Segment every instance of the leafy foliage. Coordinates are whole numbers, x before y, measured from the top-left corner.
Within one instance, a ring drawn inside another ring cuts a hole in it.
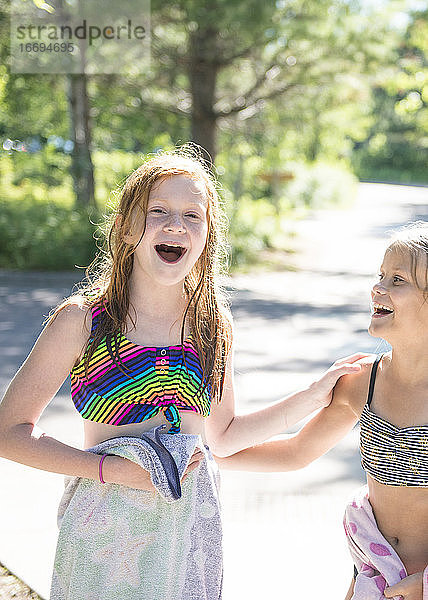
[[[90,221],[95,215],[87,214],[50,202],[34,202],[34,200],[24,200],[18,203],[0,200],[0,268],[7,268],[59,270],[72,269],[77,265],[84,266],[89,264],[94,257],[95,249],[95,243],[93,238],[94,228]]]
[[[413,182],[428,183],[427,165],[428,161],[428,11],[413,13],[402,42],[396,49],[396,58],[394,67],[390,67],[378,80],[373,90],[371,113],[376,116],[368,133],[367,138],[356,144],[356,150],[353,157],[353,164],[359,177],[370,179],[381,179],[402,182]]]
[[[88,81],[96,202],[102,210],[114,196],[114,192],[145,154],[185,142],[195,133],[195,122],[215,129],[218,154],[215,163],[222,184],[230,223],[233,265],[255,260],[263,249],[286,247],[290,221],[312,207],[347,199],[355,181],[349,173],[352,167],[360,177],[426,182],[428,124],[427,11],[411,14],[405,37],[390,24],[396,2],[381,5],[377,12],[357,0],[283,1],[264,3],[257,0],[173,0],[168,3],[152,0],[152,60],[150,69],[130,77],[119,74],[91,76]],[[0,0],[0,138],[8,143],[0,153],[1,241],[1,264],[32,267],[45,263],[50,268],[64,268],[74,262],[88,263],[94,250],[87,213],[75,211],[71,176],[70,119],[65,76],[13,74],[8,70],[8,2]],[[20,140],[28,152],[16,151],[13,140]],[[70,248],[75,243],[80,246],[74,260]],[[207,81],[213,85],[211,96],[206,96]],[[202,68],[206,78],[197,78]],[[89,243],[82,241],[89,232]]]

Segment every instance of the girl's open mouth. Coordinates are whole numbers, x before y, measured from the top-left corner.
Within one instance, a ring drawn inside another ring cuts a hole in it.
[[[372,311],[372,316],[376,318],[384,317],[390,315],[394,312],[393,309],[390,308],[384,305],[376,303],[372,304],[373,313]]]
[[[155,245],[155,249],[159,257],[165,262],[171,264],[177,263],[184,255],[188,251],[184,247],[166,244],[159,244]]]

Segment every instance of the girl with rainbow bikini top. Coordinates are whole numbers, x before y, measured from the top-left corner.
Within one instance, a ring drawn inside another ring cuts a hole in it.
[[[428,310],[428,223],[414,223],[397,234],[386,250],[378,280],[371,290],[372,312],[369,328],[370,335],[383,338],[393,349],[382,355],[361,359],[361,372],[344,376],[335,386],[332,403],[322,410],[293,437],[285,440],[271,441],[243,451],[221,461],[222,468],[261,471],[286,471],[302,468],[326,452],[345,436],[360,419],[360,444],[362,465],[367,475],[367,487],[364,492],[366,512],[373,514],[371,525],[386,542],[382,544],[369,543],[374,553],[392,560],[393,556],[404,565],[394,576],[398,580],[393,586],[359,559],[355,576],[360,572],[362,585],[366,585],[368,576],[373,577],[373,592],[360,594],[353,579],[345,600],[401,597],[405,600],[425,600],[428,593]],[[348,541],[358,530],[356,524],[345,519]],[[362,505],[353,500],[346,512],[358,515]],[[350,547],[354,560],[357,555],[355,543],[351,542]]]
[[[55,309],[29,356],[10,385],[0,406],[0,455],[17,462],[76,478],[64,497],[68,504],[62,520],[50,600],[117,600],[154,600],[217,599],[221,597],[222,563],[215,466],[208,448],[224,457],[279,433],[311,412],[330,403],[332,390],[339,377],[362,369],[352,364],[361,354],[339,361],[313,385],[260,411],[242,416],[235,416],[233,385],[231,316],[219,284],[223,246],[223,218],[214,178],[195,152],[185,148],[172,153],[162,152],[148,158],[125,182],[117,209],[108,221],[107,246],[89,272],[87,285]],[[37,419],[68,376],[71,372],[72,399],[84,425],[84,450],[68,446],[37,430]],[[162,468],[157,459],[166,460],[173,477],[179,472],[172,462],[187,452],[189,441],[203,435],[204,443],[192,442],[198,449],[187,457],[183,486],[175,485],[179,501],[167,504],[154,486],[155,473],[126,457],[136,449]],[[101,458],[93,449],[115,446],[117,439],[123,456],[103,451]],[[168,424],[169,432],[161,435],[159,427]],[[158,568],[168,558],[168,568]]]

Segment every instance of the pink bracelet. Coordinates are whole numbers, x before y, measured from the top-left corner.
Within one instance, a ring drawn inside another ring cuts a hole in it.
[[[100,483],[104,484],[106,483],[103,478],[102,468],[103,462],[107,455],[108,454],[103,454],[99,463],[99,479]]]

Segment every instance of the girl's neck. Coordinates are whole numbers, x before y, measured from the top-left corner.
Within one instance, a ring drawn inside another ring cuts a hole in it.
[[[129,286],[129,294],[130,302],[136,311],[146,317],[155,321],[165,321],[172,322],[182,318],[187,302],[186,296],[184,292],[182,282],[171,286],[165,286],[158,284],[152,280],[147,281],[142,278],[136,278],[131,275]]]
[[[392,376],[404,384],[415,385],[428,385],[427,345],[411,344],[399,347],[394,346],[391,353],[391,361],[388,368],[391,369]]]

